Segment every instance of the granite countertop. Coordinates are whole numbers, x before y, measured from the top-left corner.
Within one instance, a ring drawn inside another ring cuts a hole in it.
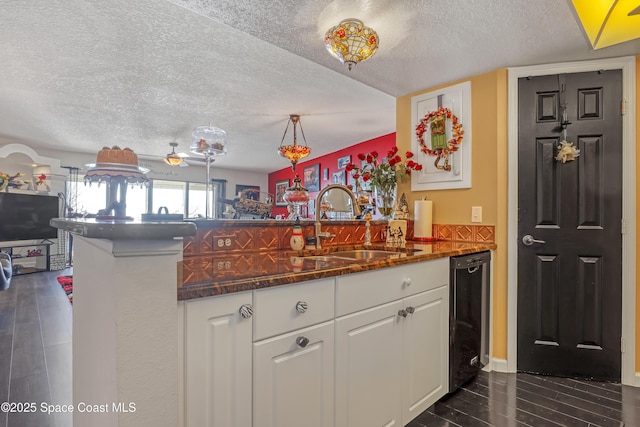
[[[197,230],[195,223],[178,221],[174,222],[151,222],[112,220],[78,219],[55,218],[50,221],[51,226],[83,237],[113,240],[147,240],[170,239],[179,237],[194,236]]]
[[[496,243],[479,243],[448,241],[438,241],[433,243],[407,242],[405,250],[397,249],[397,254],[385,258],[373,260],[353,260],[328,257],[332,252],[366,248],[361,245],[355,245],[326,248],[315,251],[276,251],[237,255],[247,258],[252,256],[258,259],[255,268],[238,267],[231,261],[225,261],[225,255],[213,255],[205,259],[205,265],[223,264],[227,263],[232,267],[224,271],[224,274],[210,274],[217,278],[200,283],[178,286],[178,300],[186,300],[270,287],[385,268],[446,257],[461,255],[496,249]],[[393,250],[380,243],[365,247],[369,249]],[[226,254],[227,260],[235,255]],[[271,262],[259,262],[267,259]]]

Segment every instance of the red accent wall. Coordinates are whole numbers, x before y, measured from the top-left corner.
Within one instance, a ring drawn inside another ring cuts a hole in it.
[[[351,157],[351,162],[358,163],[357,156],[360,153],[367,153],[373,151],[378,151],[381,155],[385,155],[392,147],[396,146],[396,132],[376,138],[372,139],[308,161],[299,162],[296,166],[296,170],[303,181],[303,171],[305,167],[319,163],[320,167],[320,188],[324,187],[332,182],[332,174],[342,169],[338,169],[338,159],[350,155]],[[277,182],[289,179],[290,185],[293,185],[294,173],[290,166],[280,170],[270,173],[268,177],[268,188],[270,193],[275,194],[276,181]],[[273,206],[272,216],[281,215],[289,215],[286,207]],[[350,182],[348,173],[345,173],[345,185]],[[328,169],[327,180],[324,179],[324,169]],[[310,197],[315,199],[317,192],[310,192]]]

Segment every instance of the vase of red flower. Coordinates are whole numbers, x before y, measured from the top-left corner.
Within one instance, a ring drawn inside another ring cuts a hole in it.
[[[359,181],[370,184],[373,189],[377,208],[383,218],[388,219],[392,218],[395,210],[398,183],[406,180],[414,170],[419,171],[423,166],[410,159],[415,155],[409,151],[405,152],[406,160],[405,162],[398,153],[398,148],[394,147],[388,152],[386,157],[380,158],[378,153],[374,151],[364,154],[358,154],[358,159],[362,162],[359,166],[352,163],[347,164],[346,171],[351,172],[357,188],[359,185]]]

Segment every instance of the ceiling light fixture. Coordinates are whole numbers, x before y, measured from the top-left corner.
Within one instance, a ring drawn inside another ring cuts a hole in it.
[[[640,38],[640,8],[636,0],[601,0],[596,2],[592,0],[572,0],[573,5],[586,34],[594,49],[603,48],[635,39]]]
[[[172,142],[169,144],[172,148],[172,152],[168,154],[163,158],[164,162],[172,166],[176,166],[182,164],[184,160],[175,152],[175,148],[179,145],[175,142]]]
[[[350,71],[355,64],[368,59],[376,53],[379,45],[379,39],[377,33],[371,28],[365,26],[360,20],[354,19],[345,19],[337,25],[328,30],[325,35],[325,45],[330,54],[343,63],[347,64]]]
[[[285,129],[278,151],[281,156],[286,158],[291,162],[293,171],[295,171],[295,167],[298,161],[306,157],[310,154],[311,150],[306,141],[300,120],[300,116],[293,114],[289,116],[289,120]],[[293,145],[283,145],[289,126],[293,122]],[[297,145],[297,126],[299,123],[305,146]]]

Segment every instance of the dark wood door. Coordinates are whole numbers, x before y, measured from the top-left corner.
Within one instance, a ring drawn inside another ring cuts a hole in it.
[[[622,235],[622,71],[614,70],[594,72],[523,78],[519,80],[518,273],[518,371],[572,377],[621,380]],[[560,143],[564,138],[562,129],[563,111],[566,111],[566,140],[574,143],[581,153],[574,161],[562,163],[556,159]],[[523,243],[523,238],[528,235],[537,242]]]

